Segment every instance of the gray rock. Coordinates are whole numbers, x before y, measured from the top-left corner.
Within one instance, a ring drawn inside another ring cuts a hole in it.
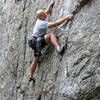
[[[41,0],[43,1],[37,0],[7,0],[5,4],[4,11],[4,17],[6,21],[7,46],[7,50],[5,52],[5,64],[4,68],[0,72],[2,76],[0,79],[0,100],[100,100],[100,95],[99,97],[100,89],[100,52],[100,9],[99,11],[100,5],[100,0],[60,0],[58,1],[56,0],[52,14],[48,19],[50,21],[54,21],[74,11],[77,12],[73,20],[65,23],[60,26],[48,31],[54,31],[58,35],[58,39],[60,44],[67,44],[66,50],[63,56],[59,55],[50,43],[45,49],[44,55],[39,65],[38,66],[34,75],[36,81],[35,83],[29,82],[29,78],[28,76],[29,70],[29,66],[33,59],[34,59],[33,52],[28,46],[27,42],[30,39],[35,22],[36,18],[35,13],[38,9],[42,9],[46,8],[49,3],[49,0]]]

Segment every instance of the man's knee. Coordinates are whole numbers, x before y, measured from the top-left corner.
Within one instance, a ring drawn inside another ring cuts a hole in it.
[[[56,37],[56,34],[52,32],[47,34],[44,36],[45,41],[48,42],[52,37]]]
[[[46,39],[50,39],[51,36],[56,36],[56,34],[52,32],[51,33],[47,33],[44,37]]]
[[[49,37],[55,36],[56,38],[56,34],[52,32],[48,34],[51,36]]]

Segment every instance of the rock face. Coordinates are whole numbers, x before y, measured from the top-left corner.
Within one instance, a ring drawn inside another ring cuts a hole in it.
[[[66,22],[62,25],[52,30],[48,30],[54,32],[58,35],[58,39],[60,44],[67,44],[66,50],[63,56],[60,56],[56,51],[54,47],[50,44],[45,48],[43,56],[41,61],[37,68],[37,69],[34,75],[36,81],[35,83],[27,81],[29,80],[28,74],[29,70],[29,66],[33,59],[34,59],[33,52],[28,46],[27,41],[30,39],[35,22],[36,18],[35,13],[38,9],[42,9],[46,8],[49,3],[49,0],[6,0],[4,14],[6,19],[7,27],[6,33],[8,34],[7,44],[8,42],[7,49],[5,52],[5,62],[6,66],[4,66],[4,71],[1,72],[2,77],[0,79],[0,100],[100,100],[100,0],[55,0],[54,8],[52,14],[48,19],[50,21],[54,21],[75,10],[76,14],[72,21]]]

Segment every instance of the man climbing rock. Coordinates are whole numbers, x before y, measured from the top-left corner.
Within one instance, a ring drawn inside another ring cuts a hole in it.
[[[50,4],[46,10],[38,10],[36,13],[37,20],[34,28],[33,33],[32,35],[33,39],[29,41],[29,46],[34,50],[34,54],[35,58],[30,66],[30,81],[34,81],[33,74],[35,71],[37,65],[41,56],[41,51],[45,46],[46,44],[47,46],[49,40],[54,46],[59,54],[63,54],[64,52],[64,48],[63,44],[61,47],[59,44],[56,37],[55,33],[52,32],[48,33],[47,32],[47,28],[52,28],[56,27],[60,25],[65,21],[67,20],[71,20],[73,16],[73,14],[71,14],[54,22],[50,22],[46,21],[47,16],[51,13],[54,3],[53,1],[51,4],[50,2]]]

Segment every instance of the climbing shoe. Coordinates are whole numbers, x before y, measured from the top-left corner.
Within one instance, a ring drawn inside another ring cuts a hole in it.
[[[29,82],[33,81],[35,84],[35,78],[33,77],[29,79]]]
[[[60,55],[63,55],[65,51],[65,45],[62,45],[59,50],[57,50]]]

